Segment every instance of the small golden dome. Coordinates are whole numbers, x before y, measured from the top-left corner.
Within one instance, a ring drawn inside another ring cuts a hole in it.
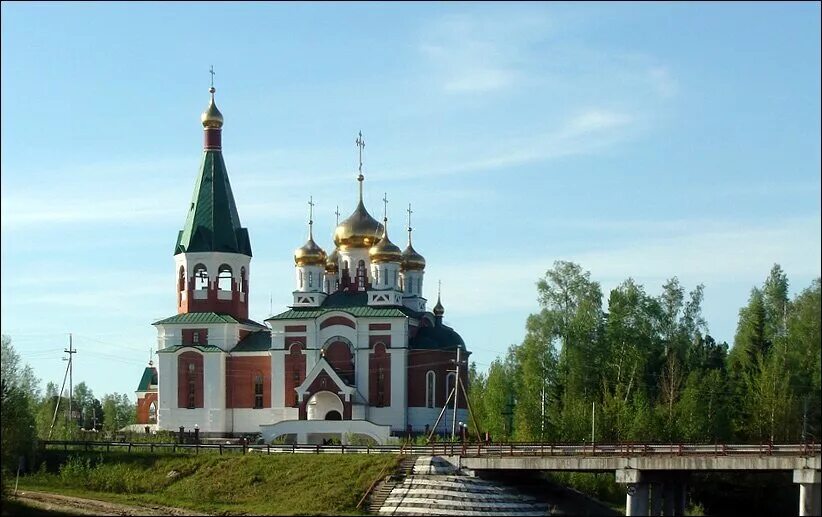
[[[372,263],[394,262],[398,263],[402,262],[402,253],[399,247],[398,247],[391,242],[386,232],[377,244],[373,246],[369,249],[369,256]]]
[[[337,273],[339,268],[339,256],[338,249],[335,247],[331,254],[327,256],[325,267],[325,271],[328,273]]]
[[[201,114],[201,121],[205,129],[206,128],[214,128],[218,129],[222,127],[224,121],[221,112],[217,109],[214,98],[215,88],[211,87],[209,91],[211,94],[211,98],[208,108]]]
[[[419,270],[424,270],[426,263],[424,257],[417,252],[409,242],[407,247],[402,254],[402,268],[404,271]]]
[[[310,237],[306,244],[301,247],[296,249],[294,253],[294,258],[296,266],[304,266],[317,265],[326,266],[326,253],[314,242],[313,238]]]
[[[334,242],[337,247],[342,249],[351,248],[370,248],[380,241],[380,237],[384,232],[384,226],[372,217],[365,208],[361,199],[354,212],[336,227],[334,235]]]

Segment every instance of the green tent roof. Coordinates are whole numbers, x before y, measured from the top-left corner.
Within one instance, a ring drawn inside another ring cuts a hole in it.
[[[264,325],[249,319],[239,319],[227,314],[221,314],[213,312],[198,312],[196,313],[188,313],[180,314],[154,322],[153,325],[168,324],[209,324],[236,323],[248,325],[252,325],[264,328]]]
[[[242,229],[221,150],[206,150],[204,154],[200,172],[196,182],[193,196],[184,227],[179,233],[174,254],[189,252],[221,252],[236,253],[252,256],[250,243],[247,229]]]
[[[412,349],[453,349],[459,347],[465,350],[465,345],[463,340],[459,334],[450,327],[442,324],[433,327],[423,326],[419,328],[416,334],[409,342],[408,346]]]
[[[150,366],[145,368],[143,375],[136,391],[140,392],[144,392],[149,390],[149,385],[158,385],[158,376],[156,368]]]

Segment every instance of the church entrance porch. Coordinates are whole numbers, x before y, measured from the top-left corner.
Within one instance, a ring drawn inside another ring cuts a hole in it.
[[[339,396],[329,391],[321,391],[312,395],[308,400],[306,406],[306,410],[307,420],[342,420],[342,416],[344,412],[344,406]]]

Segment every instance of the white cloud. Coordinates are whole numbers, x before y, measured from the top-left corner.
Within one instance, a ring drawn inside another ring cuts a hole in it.
[[[516,84],[521,78],[520,67],[529,46],[537,39],[543,37],[550,25],[541,16],[489,16],[449,15],[436,20],[423,29],[419,49],[431,68],[430,75],[446,93],[484,93],[506,89]]]

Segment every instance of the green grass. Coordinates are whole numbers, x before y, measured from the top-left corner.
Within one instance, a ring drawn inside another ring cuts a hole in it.
[[[276,515],[310,514],[317,515],[360,514],[355,505],[384,468],[387,472],[398,464],[400,458],[392,455],[285,454],[225,456],[213,455],[118,453],[107,454],[74,452],[67,454],[50,454],[40,471],[20,479],[21,489],[42,490],[121,503],[150,503],[181,507],[208,513],[231,515],[251,514]],[[172,470],[180,474],[175,477],[167,477]]]

